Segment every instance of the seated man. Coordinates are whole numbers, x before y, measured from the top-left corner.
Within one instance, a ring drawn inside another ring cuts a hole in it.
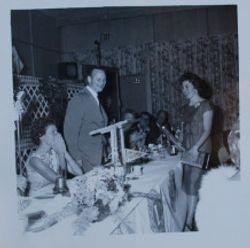
[[[128,122],[124,125],[123,129],[124,133],[125,147],[128,148],[132,148],[133,145],[131,144],[130,139],[131,141],[131,136],[136,130],[136,126],[138,122],[138,120],[135,112],[131,109],[126,109],[122,116],[122,121],[126,121],[125,120]]]
[[[138,119],[138,123],[133,127],[133,130],[130,136],[130,141],[129,139],[130,144],[130,148],[137,150],[144,150],[147,144],[147,138],[150,131],[150,114],[146,112],[141,112]]]
[[[170,131],[170,126],[168,122],[168,114],[167,112],[163,110],[159,110],[156,115],[156,124],[154,130],[154,132],[157,138],[158,142],[159,142],[160,139],[164,139],[166,138],[162,132],[162,128],[164,128]]]

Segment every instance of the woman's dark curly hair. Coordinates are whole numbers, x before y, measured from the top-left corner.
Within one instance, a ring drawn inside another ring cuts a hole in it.
[[[185,81],[187,81],[191,82],[191,83],[198,92],[199,96],[204,96],[204,86],[205,82],[200,77],[195,74],[191,72],[187,72],[185,73],[180,77],[179,81],[181,84]]]
[[[31,132],[32,142],[33,140],[34,144],[39,145],[40,143],[40,137],[42,137],[46,132],[46,128],[50,125],[56,125],[54,120],[51,119],[46,117],[44,117],[34,121],[31,128]]]

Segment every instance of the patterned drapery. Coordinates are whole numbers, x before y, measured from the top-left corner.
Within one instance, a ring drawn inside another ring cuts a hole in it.
[[[152,109],[154,113],[161,109],[168,111],[171,124],[178,125],[180,116],[179,112],[183,104],[183,100],[181,93],[177,84],[177,80],[183,72],[188,71],[194,72],[206,81],[212,90],[212,102],[220,108],[224,116],[224,129],[230,129],[239,114],[239,77],[238,54],[238,38],[236,34],[222,34],[220,35],[199,37],[186,40],[182,40],[165,42],[156,42],[148,43],[136,46],[118,47],[107,49],[102,51],[102,64],[105,66],[113,66],[119,68],[121,76],[127,76],[133,74],[137,74],[146,75],[146,68],[150,68],[148,73],[151,86],[152,102]],[[86,64],[96,64],[96,55],[94,50],[83,50],[75,52],[78,62]],[[63,59],[73,60],[75,56],[69,57]]]

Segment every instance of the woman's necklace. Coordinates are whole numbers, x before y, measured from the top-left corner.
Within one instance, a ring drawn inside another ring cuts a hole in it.
[[[56,172],[59,172],[58,161],[58,160],[55,154],[52,149],[49,150],[45,152],[43,151],[38,151],[37,153],[39,157],[46,165],[47,166],[52,169]]]
[[[51,150],[45,151],[46,152],[39,150],[38,150],[35,152],[39,155],[40,159],[44,161],[44,162],[47,161],[45,162],[50,163],[51,161],[50,162],[51,158]]]

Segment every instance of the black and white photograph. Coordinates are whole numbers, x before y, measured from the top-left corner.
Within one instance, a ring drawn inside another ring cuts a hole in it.
[[[12,190],[16,196],[16,222],[24,237],[59,237],[65,234],[77,238],[115,237],[141,235],[160,235],[188,233],[193,235],[203,233],[235,232],[248,224],[250,220],[249,201],[249,188],[242,184],[243,173],[241,164],[240,139],[242,115],[240,109],[240,48],[239,7],[237,3],[201,4],[99,6],[77,7],[73,5],[53,8],[10,8],[9,14],[11,59],[11,89],[12,135],[15,144],[11,154],[13,163],[9,163],[15,179],[15,185]]]

